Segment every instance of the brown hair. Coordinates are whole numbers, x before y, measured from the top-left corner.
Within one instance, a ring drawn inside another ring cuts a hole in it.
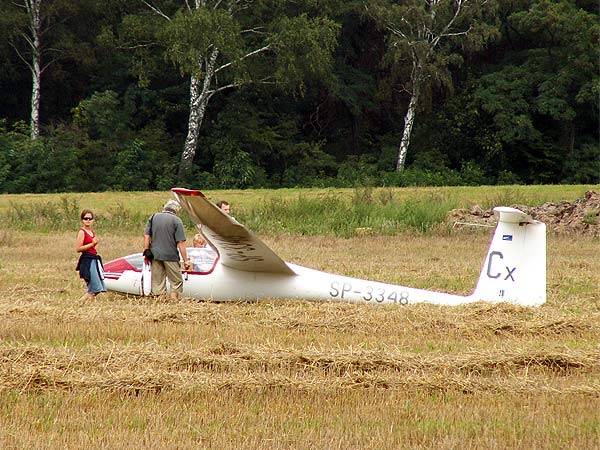
[[[80,217],[80,219],[83,220],[84,216],[89,213],[93,216],[91,217],[94,218],[94,213],[89,209],[85,209],[81,212]]]

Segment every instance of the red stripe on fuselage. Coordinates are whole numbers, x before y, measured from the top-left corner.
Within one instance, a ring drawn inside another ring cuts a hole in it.
[[[120,259],[113,260],[105,264],[104,265],[104,270],[105,276],[109,273],[111,278],[118,275],[120,276],[124,271],[128,270],[140,272],[142,271],[137,269],[132,265],[124,258],[118,258]]]

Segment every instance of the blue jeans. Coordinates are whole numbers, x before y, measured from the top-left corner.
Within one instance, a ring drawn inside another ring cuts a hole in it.
[[[92,260],[90,263],[90,280],[88,284],[88,293],[92,294],[96,294],[100,292],[106,292],[106,286],[104,280],[104,274],[101,266],[98,260]]]

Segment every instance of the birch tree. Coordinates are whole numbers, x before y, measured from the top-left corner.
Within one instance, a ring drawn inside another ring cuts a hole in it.
[[[24,0],[22,4],[17,4],[26,9],[29,20],[28,28],[30,33],[24,36],[31,49],[31,61],[29,62],[23,59],[30,69],[32,77],[31,113],[30,122],[31,138],[36,139],[39,135],[39,113],[41,90],[41,86],[40,82],[42,72],[51,64],[51,60],[42,67],[42,57],[43,49],[41,45],[42,24],[41,11],[42,0]]]
[[[42,73],[55,61],[51,56],[47,61],[43,61],[43,57],[49,54],[50,50],[43,45],[42,37],[44,33],[44,17],[42,11],[42,4],[43,0],[23,0],[20,2],[15,2],[14,5],[22,10],[26,17],[26,27],[21,31],[20,36],[27,44],[25,51],[14,42],[10,43],[21,60],[26,64],[30,71],[32,79],[30,123],[30,135],[33,140],[40,136],[40,109],[41,87],[41,79]]]
[[[408,68],[408,75],[399,85],[401,91],[408,96],[408,104],[404,118],[404,126],[398,150],[396,169],[399,172],[403,171],[416,117],[424,89],[436,83],[451,89],[452,85],[450,70],[451,64],[459,64],[462,58],[458,51],[478,49],[494,34],[494,28],[485,24],[484,19],[493,9],[493,2],[489,0],[406,0],[402,1],[372,0],[365,3],[366,11],[377,23],[386,35],[388,47],[387,56],[393,67]]]
[[[328,76],[332,63],[332,54],[336,44],[338,25],[324,17],[310,17],[306,14],[294,14],[291,10],[300,4],[276,0],[270,2],[246,0],[201,0],[177,2],[142,1],[148,11],[160,20],[155,31],[156,44],[162,46],[166,58],[178,67],[182,75],[188,75],[190,81],[188,129],[177,175],[182,179],[190,172],[197,149],[200,131],[209,102],[216,94],[252,83],[270,84],[302,92],[304,75]],[[130,24],[141,23],[136,19],[131,19]]]
[[[0,24],[9,26],[8,41],[20,60],[25,64],[31,74],[32,84],[30,102],[30,139],[37,139],[40,135],[40,109],[42,98],[42,78],[48,69],[60,60],[70,58],[82,64],[82,58],[88,58],[90,51],[82,49],[82,35],[76,36],[74,21],[80,21],[83,13],[88,21],[93,13],[94,2],[82,0],[0,0],[0,9],[3,13]],[[90,33],[89,27],[85,32]]]

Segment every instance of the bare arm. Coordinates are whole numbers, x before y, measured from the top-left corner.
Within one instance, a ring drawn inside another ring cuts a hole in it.
[[[150,235],[146,235],[145,233],[144,238],[144,250],[147,249],[149,249],[151,245],[151,239]]]
[[[187,270],[189,267],[189,263],[187,254],[186,241],[179,241],[177,244],[179,251],[184,262],[184,268]]]

